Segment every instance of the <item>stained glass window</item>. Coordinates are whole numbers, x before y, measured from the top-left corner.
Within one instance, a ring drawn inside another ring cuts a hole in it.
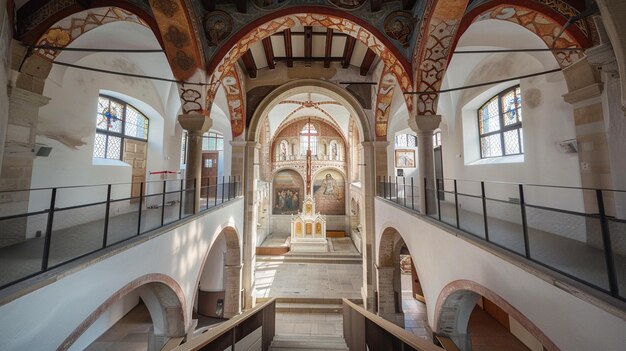
[[[122,159],[124,138],[129,138],[147,141],[148,133],[149,121],[147,117],[130,105],[120,100],[106,96],[101,95],[98,99],[98,104],[96,116],[96,136],[95,134],[93,157],[95,158]]]
[[[523,136],[522,125],[521,92],[519,86],[515,86],[504,91],[495,96],[485,103],[478,111],[479,136],[480,140],[481,158],[486,158],[512,155],[523,154]]]

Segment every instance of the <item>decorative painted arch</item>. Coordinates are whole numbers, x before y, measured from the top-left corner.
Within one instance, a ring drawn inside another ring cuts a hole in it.
[[[274,133],[271,143],[273,145],[275,141],[276,136],[277,136],[289,125],[309,118],[313,120],[322,122],[327,124],[333,127],[342,138],[343,143],[347,146],[346,137],[341,129],[337,123],[333,120],[329,121],[325,119],[316,116],[308,117],[303,116],[290,120],[286,120],[288,119],[283,120]]]
[[[226,95],[230,119],[232,134],[233,138],[242,134],[245,127],[245,118],[246,114],[245,105],[245,87],[243,83],[243,74],[239,65],[234,65],[222,76],[221,83]]]
[[[56,22],[39,37],[36,42],[36,46],[52,46],[62,48],[66,47],[79,37],[84,34],[105,24],[122,21],[139,24],[152,29],[161,46],[163,45],[160,34],[151,16],[152,24],[156,27],[152,27],[144,20],[142,16],[119,7],[98,7],[76,12]],[[52,61],[62,52],[58,50],[48,49],[36,49],[36,53]]]
[[[314,171],[311,178],[314,179],[321,173],[325,171],[331,170],[336,171],[341,174],[344,178],[344,181],[348,180],[347,179],[346,171],[338,167],[332,166],[324,166],[319,168]]]
[[[499,295],[487,288],[475,282],[468,280],[456,280],[446,285],[442,290],[438,297],[435,309],[435,319],[434,324],[437,329],[437,333],[454,333],[462,329],[466,330],[471,312],[480,296],[487,298],[512,317],[537,339],[541,342],[545,349],[549,351],[558,351],[560,350],[541,329],[523,314]]]
[[[161,308],[162,320],[155,320],[151,310],[151,316],[155,325],[159,329],[163,331],[166,336],[172,337],[185,335],[188,318],[185,312],[186,303],[184,294],[179,284],[172,278],[164,274],[158,273],[152,273],[140,277],[127,284],[118,290],[95,309],[82,323],[78,325],[70,335],[58,346],[57,350],[68,350],[72,345],[107,309],[133,291],[143,287],[148,287],[147,293],[151,294],[154,299],[153,301],[159,302],[160,306],[147,306],[151,303],[146,300],[147,309],[156,308]]]
[[[463,17],[455,42],[454,47],[464,32],[474,23],[487,19],[502,20],[520,25],[536,35],[550,48],[585,48],[592,45],[592,39],[588,36],[589,30],[584,21],[579,21],[564,31],[558,39],[556,37],[561,31],[567,19],[563,14],[557,12],[547,5],[530,1],[509,0],[497,2],[501,4],[489,3],[474,9]],[[582,52],[576,51],[553,51],[554,56],[561,68],[567,67],[582,57]],[[571,12],[565,12],[572,16],[579,14],[576,9],[571,8]]]
[[[320,26],[333,29],[356,38],[377,54],[393,74],[404,91],[409,91],[411,87],[411,79],[409,63],[385,36],[378,32],[374,27],[358,17],[338,10],[320,7],[295,7],[275,11],[250,23],[229,39],[216,54],[208,65],[208,72],[211,72],[210,85],[207,95],[207,106],[212,102],[225,74],[236,64],[238,59],[254,44],[275,33],[296,26]],[[408,110],[412,111],[412,99],[406,98]]]
[[[392,101],[393,101],[394,89],[397,83],[396,76],[385,66],[381,74],[380,80],[377,89],[375,112],[375,131],[377,140],[386,140],[388,124]]]

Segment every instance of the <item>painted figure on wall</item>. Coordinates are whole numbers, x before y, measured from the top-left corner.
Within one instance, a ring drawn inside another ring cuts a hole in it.
[[[396,40],[405,48],[409,47],[410,41],[409,40],[415,26],[415,23],[411,14],[406,12],[401,11],[397,11],[389,14],[385,20],[384,25],[385,31],[387,35]]]
[[[345,215],[345,181],[343,175],[339,172],[335,170],[325,170],[319,173],[318,173],[313,182],[313,195],[315,200],[316,210],[320,213],[326,215]]]
[[[302,177],[296,172],[291,170],[279,171],[274,177],[273,186],[274,199],[273,212],[271,213],[280,215],[289,214],[295,214],[301,210],[301,200],[304,188],[304,183]]]

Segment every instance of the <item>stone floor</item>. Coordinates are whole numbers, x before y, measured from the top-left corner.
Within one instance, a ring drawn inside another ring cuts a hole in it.
[[[417,300],[412,296],[411,283],[411,274],[401,274],[402,300],[402,309],[404,314],[405,330],[409,331],[419,337],[427,340],[432,341],[432,333],[428,324],[428,320],[426,306],[423,302]]]
[[[152,323],[148,310],[144,304],[142,302],[133,309],[84,350],[91,351],[119,350],[132,351],[143,351],[147,350],[148,344],[148,337]]]
[[[327,313],[286,313],[276,312],[276,334],[282,335],[289,334],[293,334],[310,336],[314,335],[343,336],[343,318],[341,314]]]

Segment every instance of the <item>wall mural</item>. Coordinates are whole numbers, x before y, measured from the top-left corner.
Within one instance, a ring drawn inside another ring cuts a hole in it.
[[[330,169],[326,169],[319,172],[315,177],[313,184],[313,194],[315,201],[316,210],[322,214],[327,215],[345,215],[345,181],[343,175],[338,171]]]
[[[281,7],[289,2],[289,0],[252,0],[252,3],[256,6],[260,8],[265,10],[270,9],[276,9],[280,7]]]
[[[402,11],[396,11],[389,14],[386,18],[384,24],[384,28],[387,35],[392,38],[398,41],[404,48],[408,48],[410,45],[410,38],[412,33],[415,26],[415,22],[413,18],[410,13]]]
[[[389,117],[390,109],[393,98],[394,88],[396,83],[396,79],[392,72],[388,70],[387,66],[385,66],[381,75],[377,93],[375,113],[375,128],[376,138],[379,140],[385,140],[387,133],[387,125]]]
[[[222,78],[222,82],[226,95],[228,106],[233,137],[239,136],[243,133],[245,125],[245,121],[244,119],[245,113],[242,82],[243,82],[240,78],[242,75],[237,64],[229,70]]]
[[[205,33],[207,38],[208,46],[217,46],[219,42],[227,37],[232,31],[233,25],[233,21],[230,15],[223,11],[218,10],[207,13],[204,19],[204,27]]]
[[[275,215],[284,215],[295,214],[301,211],[301,207],[304,194],[304,182],[302,177],[298,172],[291,170],[284,170],[276,173],[273,180],[273,196],[274,200],[272,213]]]

